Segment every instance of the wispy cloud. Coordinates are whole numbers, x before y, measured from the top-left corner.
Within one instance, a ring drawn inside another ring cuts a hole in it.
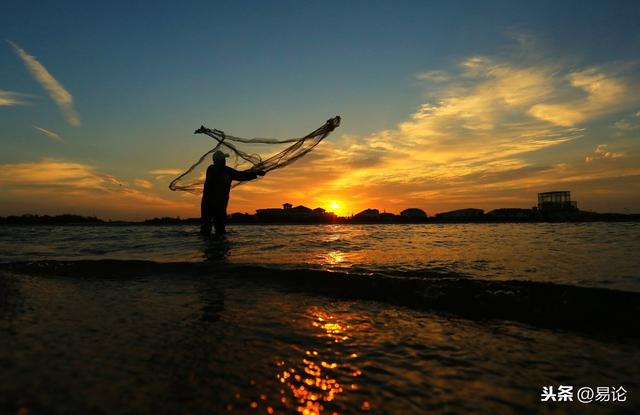
[[[114,176],[97,173],[93,167],[84,164],[54,159],[44,159],[36,162],[14,163],[0,165],[0,182],[17,186],[42,186],[76,188],[98,189],[105,190],[123,185]]]
[[[432,70],[434,71],[429,71],[421,73],[416,75],[416,79],[424,81],[441,82],[448,81],[450,78],[449,74],[445,71],[439,70]]]
[[[150,181],[143,179],[135,179],[134,181],[134,185],[140,188],[146,189],[150,189],[154,186],[153,185]]]
[[[11,41],[7,41],[14,49],[32,75],[36,80],[48,93],[60,110],[69,124],[75,126],[79,126],[81,122],[79,116],[73,106],[73,97],[49,72],[35,57],[31,55]]]
[[[631,116],[623,118],[617,121],[612,126],[617,130],[625,132],[628,132],[640,129],[640,111]]]
[[[19,163],[0,164],[0,184],[7,199],[2,207],[3,211],[11,210],[15,212],[41,211],[74,212],[97,215],[109,218],[142,218],[156,216],[174,216],[176,212],[197,212],[197,204],[190,200],[173,201],[147,191],[143,182],[137,180],[133,183],[140,188],[136,188],[110,174],[101,172],[91,165],[58,159],[44,159],[38,161]]]
[[[6,106],[23,105],[27,103],[23,99],[28,95],[16,92],[4,90],[0,90],[0,106]]]
[[[586,157],[585,160],[587,163],[591,162],[595,160],[610,159],[616,159],[622,157],[624,157],[624,153],[620,152],[608,151],[608,144],[599,144],[594,150],[594,154]]]
[[[639,96],[631,92],[639,86],[633,84],[621,77],[603,68],[592,67],[587,69],[571,72],[565,78],[573,89],[581,91],[583,96],[558,103],[543,103],[532,106],[529,113],[533,116],[560,126],[572,126],[615,112],[634,106],[639,102]],[[560,89],[564,85],[559,85]]]
[[[163,169],[157,169],[149,171],[150,174],[154,176],[156,180],[162,180],[171,177],[171,178],[175,177],[180,174],[184,171],[183,169],[171,168],[167,168]]]
[[[64,141],[60,135],[52,131],[34,125],[33,128],[39,131],[45,135],[48,138],[53,141],[60,142],[64,142]]]

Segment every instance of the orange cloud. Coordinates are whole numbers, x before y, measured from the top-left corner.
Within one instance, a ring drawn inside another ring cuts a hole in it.
[[[590,68],[584,70],[573,72],[566,77],[572,87],[584,92],[584,96],[557,104],[538,104],[531,107],[530,114],[536,117],[561,126],[571,126],[597,118],[607,114],[625,109],[638,103],[638,95],[630,93],[633,89],[637,89],[637,85],[634,87],[624,80],[597,68]]]
[[[135,186],[145,189],[149,189],[153,187],[153,185],[150,181],[143,179],[135,179],[134,182]]]
[[[175,168],[169,168],[165,169],[159,169],[151,170],[149,173],[154,176],[157,180],[162,180],[168,178],[168,177],[173,178],[182,173],[184,171],[183,170]]]
[[[0,164],[0,180],[6,199],[4,213],[42,212],[95,214],[108,218],[130,218],[141,219],[152,216],[174,216],[178,214],[195,214],[197,210],[194,204],[180,200],[172,200],[146,191],[145,185],[151,183],[141,178],[133,182],[144,190],[130,187],[127,183],[111,175],[99,172],[93,167],[85,164],[53,159],[45,159],[35,162]]]
[[[545,61],[538,52],[528,56],[528,50],[517,50],[516,58],[476,56],[463,60],[458,71],[428,71],[417,78],[430,82],[429,99],[395,128],[358,137],[345,135],[325,141],[309,157],[286,169],[271,173],[259,182],[237,188],[232,197],[232,207],[249,212],[256,206],[276,206],[285,201],[313,206],[338,200],[355,212],[371,206],[398,212],[407,207],[422,207],[431,212],[474,205],[485,208],[512,206],[528,207],[533,204],[537,192],[551,189],[560,184],[586,189],[588,185],[617,179],[623,182],[640,174],[640,170],[633,165],[639,161],[636,153],[611,152],[600,146],[592,156],[614,161],[605,166],[584,163],[584,157],[570,152],[566,143],[573,142],[573,146],[590,146],[591,129],[583,124],[608,114],[624,111],[636,103],[638,98],[631,91],[636,83],[633,76],[616,69],[615,65],[567,70],[558,62]],[[531,41],[518,43],[531,48]],[[576,99],[576,92],[582,92],[584,96]],[[628,197],[640,198],[635,192]]]

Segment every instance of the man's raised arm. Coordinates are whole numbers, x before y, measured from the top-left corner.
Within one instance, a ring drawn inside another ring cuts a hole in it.
[[[255,171],[248,170],[240,171],[230,168],[231,176],[232,179],[238,181],[247,181],[255,179],[259,176],[264,176],[265,172],[261,170]]]

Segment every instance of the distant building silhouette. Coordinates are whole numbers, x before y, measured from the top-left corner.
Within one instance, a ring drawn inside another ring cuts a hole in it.
[[[261,209],[257,209],[256,211],[256,215],[261,218],[274,218],[283,217],[285,213],[285,210],[280,208],[265,208]]]
[[[287,210],[298,213],[310,213],[313,211],[312,209],[302,205],[298,205],[298,206],[288,209]]]
[[[492,219],[529,219],[533,218],[534,214],[533,209],[511,208],[500,208],[491,211],[486,214],[486,217]]]
[[[461,209],[452,211],[444,212],[436,214],[436,218],[453,219],[470,219],[481,218],[485,212],[481,209],[471,208],[467,208],[465,209]]]
[[[296,219],[305,219],[310,218],[314,216],[314,213],[312,209],[302,205],[301,205],[288,209],[286,209],[286,213]]]
[[[325,221],[332,222],[336,220],[336,216],[333,212],[328,212],[324,209],[319,207],[312,210],[312,209],[302,205],[294,206],[289,203],[284,203],[282,208],[272,208],[256,209],[256,217],[259,221],[274,222],[312,222]]]
[[[365,219],[367,220],[378,219],[380,218],[380,214],[378,209],[366,209],[354,215],[354,218],[359,219]]]
[[[249,214],[245,213],[235,212],[230,215],[230,218],[237,219],[241,219],[250,216]]]
[[[398,217],[394,214],[392,213],[382,212],[384,213],[380,213],[379,216],[380,221],[385,222],[392,222]]]
[[[578,211],[577,202],[571,200],[570,191],[551,191],[549,192],[538,193],[538,209],[542,212],[561,212]]]
[[[408,219],[426,219],[427,215],[425,211],[421,209],[417,208],[410,208],[403,210],[400,214],[401,217]]]

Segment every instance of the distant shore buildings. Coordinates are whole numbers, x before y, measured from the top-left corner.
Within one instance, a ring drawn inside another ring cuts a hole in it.
[[[576,201],[571,200],[571,192],[564,190],[537,193],[538,201],[537,205],[530,208],[499,208],[486,212],[482,209],[472,207],[437,213],[434,217],[429,217],[424,210],[417,208],[408,208],[401,211],[399,215],[386,212],[381,212],[375,208],[368,208],[348,217],[340,217],[332,212],[328,212],[321,208],[312,209],[302,205],[294,206],[290,203],[284,203],[282,208],[275,208],[257,209],[255,215],[243,214],[235,214],[231,216],[232,221],[248,223],[422,223],[471,222],[513,222],[607,220],[622,220],[638,216],[636,215],[608,214],[600,214],[592,212],[580,211]]]
[[[481,209],[473,208],[460,209],[436,214],[436,218],[447,220],[477,220],[482,219],[489,220],[543,220],[583,218],[594,213],[590,212],[581,212],[577,207],[577,202],[572,200],[570,191],[551,191],[547,192],[538,193],[538,204],[530,209],[522,208],[501,208],[495,209],[486,213]]]
[[[377,209],[373,208],[369,208],[348,217],[339,217],[333,212],[328,212],[324,209],[319,207],[314,209],[301,205],[294,206],[290,203],[284,203],[281,208],[267,208],[257,209],[255,215],[243,213],[235,213],[230,216],[231,222],[245,223],[249,223],[253,222],[258,223],[380,223],[409,222],[423,222],[427,220],[428,216],[424,210],[417,208],[409,208],[404,210],[398,215],[386,212],[381,212]]]
[[[267,222],[290,221],[334,221],[337,219],[337,215],[332,212],[328,212],[324,209],[319,207],[314,209],[301,205],[293,207],[293,205],[289,203],[284,203],[282,208],[273,208],[257,209],[255,217],[259,220]]]
[[[341,217],[320,207],[312,209],[302,205],[294,206],[290,203],[284,203],[282,208],[273,208],[257,209],[256,214],[234,213],[229,216],[229,223],[259,224],[263,223],[286,224],[352,224],[415,223],[469,223],[514,222],[556,222],[605,221],[609,222],[624,221],[640,221],[640,214],[598,213],[578,210],[577,201],[571,200],[570,191],[552,191],[538,194],[538,205],[531,208],[498,208],[485,213],[482,209],[468,208],[439,213],[430,218],[424,210],[417,208],[406,208],[398,215],[369,208],[349,217]],[[0,225],[94,225],[117,226],[135,223],[155,225],[199,224],[201,218],[159,217],[140,222],[114,221],[104,221],[96,217],[87,217],[67,214],[54,216],[25,214],[18,216],[0,217]]]

